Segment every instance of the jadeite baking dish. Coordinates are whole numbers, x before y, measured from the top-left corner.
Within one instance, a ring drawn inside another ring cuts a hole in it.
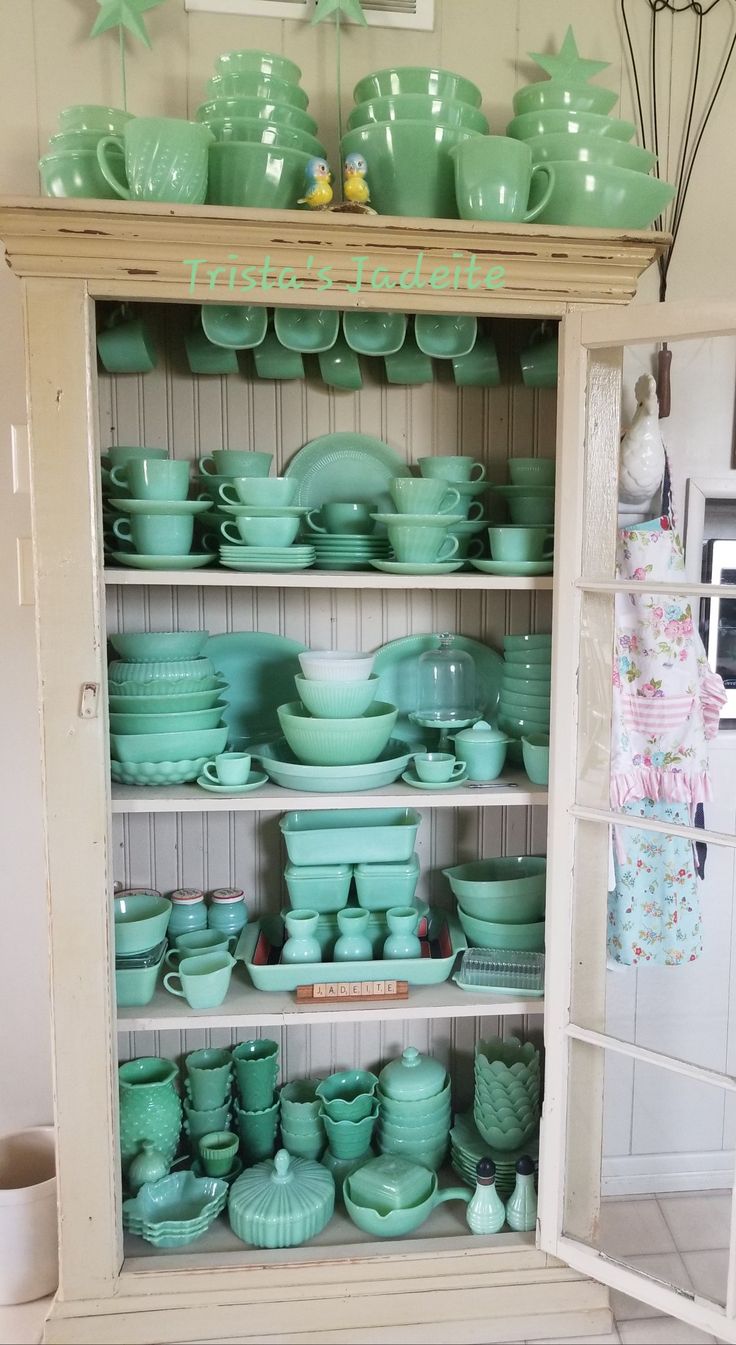
[[[403,980],[412,985],[438,984],[448,980],[458,953],[466,949],[466,940],[454,917],[443,911],[430,911],[429,920],[420,924],[419,931],[422,942],[422,957],[414,959],[375,960],[345,963],[328,961],[319,963],[283,964],[278,960],[281,951],[282,923],[279,917],[267,917],[244,928],[235,953],[235,958],[244,962],[253,984],[257,989],[268,992],[293,991],[300,985],[363,981]],[[426,938],[427,922],[432,938]]]
[[[347,810],[324,810],[286,813],[279,823],[291,864],[303,865],[410,861],[414,851],[417,832],[421,819],[419,812],[408,809]]]

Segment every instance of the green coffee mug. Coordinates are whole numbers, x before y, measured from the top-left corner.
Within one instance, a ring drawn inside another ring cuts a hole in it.
[[[302,354],[285,348],[278,339],[274,331],[269,329],[264,339],[252,352],[257,376],[262,379],[284,381],[304,378],[305,372]]]
[[[468,455],[439,455],[430,457],[421,457],[418,462],[422,478],[439,479],[450,482],[478,482],[485,478],[485,466]]]
[[[452,360],[453,374],[456,386],[499,386],[501,381],[499,361],[494,341],[489,337],[479,337],[471,351]]]
[[[273,515],[254,517],[245,515],[222,523],[221,530],[223,537],[231,544],[261,547],[289,547],[294,541],[299,530],[300,518],[289,515],[281,516],[275,513]]]
[[[159,515],[141,514],[125,518],[117,518],[113,523],[113,531],[116,537],[124,541],[132,541],[137,552],[143,555],[180,556],[189,554],[192,546],[194,529],[194,520],[191,515],[171,514]]]
[[[238,372],[239,367],[236,351],[213,343],[208,339],[199,322],[185,335],[185,348],[189,367],[192,373],[202,375],[223,375]]]
[[[398,350],[384,357],[384,364],[387,380],[390,384],[403,385],[421,385],[432,381],[434,376],[431,358],[419,349],[413,331],[408,332],[402,345]]]
[[[110,474],[112,486],[130,490],[131,498],[167,501],[185,501],[188,495],[190,465],[188,461],[149,459],[144,458],[130,461],[123,466],[113,467]]]
[[[321,377],[326,386],[331,386],[342,390],[357,391],[363,387],[363,377],[358,355],[351,349],[343,335],[339,334],[335,343],[329,350],[319,353],[318,358]]]
[[[103,453],[101,459],[103,467],[108,468],[124,465],[131,461],[148,458],[164,459],[168,457],[166,448],[156,448],[139,445],[132,446],[118,445],[107,448]]]
[[[489,528],[488,533],[492,558],[496,561],[513,562],[536,562],[552,557],[554,549],[554,538],[548,526],[520,525],[506,524]]]
[[[147,324],[140,317],[128,316],[128,309],[120,308],[112,314],[106,326],[97,332],[97,349],[101,363],[108,373],[147,373],[156,367],[157,359],[155,347]]]
[[[175,202],[185,204],[203,204],[206,198],[209,146],[215,138],[205,125],[179,119],[150,117],[134,119],[126,124],[122,137],[104,136],[97,145],[97,158],[105,179],[118,195],[126,199]],[[128,187],[119,181],[112,168],[107,151],[113,147],[124,150]]]
[[[212,952],[205,954],[182,958],[178,972],[169,972],[164,977],[164,985],[168,992],[179,997],[185,998],[191,1008],[200,1009],[217,1007],[224,1001],[230,982],[235,960],[228,952]],[[179,980],[181,989],[172,984],[173,980]]]
[[[519,355],[523,383],[528,387],[556,387],[558,376],[558,337],[554,336],[545,338],[541,329],[533,336],[529,345]]]
[[[447,562],[454,558],[458,550],[458,538],[441,527],[427,527],[423,525],[412,525],[408,517],[402,515],[400,524],[387,523],[388,536],[397,561],[404,563],[429,564]]]
[[[259,508],[270,508],[277,510],[293,506],[297,491],[298,482],[292,479],[275,477],[236,477],[226,481],[218,487],[219,498],[225,503],[231,505],[248,505]]]
[[[306,517],[307,526],[315,532],[323,534],[342,535],[366,535],[373,532],[374,524],[371,518],[371,508],[366,504],[359,502],[331,502],[309,512]]]
[[[269,453],[252,451],[230,450],[216,450],[208,456],[199,460],[199,472],[206,477],[218,476],[223,477],[268,477],[273,455]]]
[[[461,219],[506,222],[528,222],[536,218],[547,205],[555,185],[554,168],[548,164],[533,164],[531,149],[527,143],[504,136],[477,136],[453,146],[449,151],[454,161],[457,206]],[[542,172],[548,179],[546,191],[532,209],[528,208],[532,179]]]
[[[406,477],[392,479],[389,485],[390,494],[397,513],[403,515],[424,515],[457,514],[460,495],[456,489],[439,480]]]

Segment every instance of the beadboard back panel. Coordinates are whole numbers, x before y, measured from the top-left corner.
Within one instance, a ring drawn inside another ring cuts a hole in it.
[[[555,454],[555,392],[526,390],[518,373],[518,350],[531,335],[534,324],[508,321],[493,325],[505,382],[498,389],[456,389],[449,368],[434,365],[438,375],[434,383],[413,389],[388,386],[376,361],[363,360],[364,386],[360,393],[336,393],[322,385],[315,362],[306,361],[306,379],[284,383],[257,380],[246,354],[239,375],[193,378],[185,361],[183,338],[188,324],[198,320],[198,307],[149,307],[144,310],[158,348],[158,368],[144,376],[99,377],[100,445],[140,443],[167,449],[172,457],[194,459],[221,447],[267,451],[274,455],[273,473],[280,473],[306,441],[334,431],[355,431],[381,438],[410,463],[427,454],[463,452],[483,460],[490,480],[505,481],[507,457]],[[284,589],[129,587],[107,590],[108,631],[205,628],[213,634],[236,630],[259,630],[280,634],[312,646],[372,649],[407,634],[453,630],[499,647],[504,633],[551,629],[551,593],[369,591],[289,589],[286,575]],[[283,879],[285,856],[276,813],[116,815],[113,819],[114,877],[125,885],[146,884],[167,892],[179,885],[243,887],[251,915],[277,911],[288,901]],[[496,1031],[541,1033],[541,1019],[498,1019],[335,1025],[267,1031],[280,1039],[282,1078],[324,1074],[335,1068],[378,1065],[410,1044],[437,1054],[453,1072],[460,1107],[472,1103],[472,1058],[476,1038]],[[435,905],[451,907],[452,897],[441,869],[458,862],[505,853],[544,853],[546,842],[546,808],[423,810],[417,845],[422,872],[417,895]],[[227,1030],[123,1034],[119,1040],[120,1059],[143,1054],[177,1055],[205,1044],[226,1044],[237,1036]]]

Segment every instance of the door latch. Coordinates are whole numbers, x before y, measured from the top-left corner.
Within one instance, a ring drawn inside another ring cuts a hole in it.
[[[99,684],[89,682],[82,684],[81,690],[79,716],[83,719],[93,719],[98,717],[99,694],[100,688]]]

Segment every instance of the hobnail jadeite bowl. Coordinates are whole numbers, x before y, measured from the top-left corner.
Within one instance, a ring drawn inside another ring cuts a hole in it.
[[[322,682],[296,675],[295,681],[298,694],[308,712],[314,716],[331,719],[346,719],[361,716],[366,712],[375,699],[379,684],[379,677],[373,673],[366,681],[357,681],[342,683],[332,681]]]
[[[595,113],[606,116],[618,100],[618,92],[587,83],[570,84],[563,80],[548,79],[536,82],[517,90],[513,96],[512,103],[515,116],[542,111],[557,110]]]
[[[459,909],[458,918],[471,947],[503,949],[517,951],[544,951],[545,920],[530,923],[504,924],[474,918]]]
[[[129,955],[155,948],[165,937],[172,908],[171,900],[149,893],[135,893],[127,896],[122,896],[114,898],[115,948],[117,955]]]
[[[489,128],[488,120],[478,108],[458,99],[447,99],[424,94],[402,94],[395,96],[376,97],[361,103],[354,107],[348,119],[349,130],[375,122],[382,123],[407,120],[424,120],[457,127],[469,127],[487,135]]]
[[[304,131],[313,136],[317,130],[317,123],[310,115],[300,109],[276,100],[264,100],[253,97],[213,98],[199,106],[195,114],[195,119],[206,123],[211,119],[234,117],[251,118],[267,121],[276,126],[290,126]]]
[[[674,186],[657,178],[625,168],[610,165],[554,161],[555,182],[549,199],[536,222],[613,230],[622,229],[643,229],[650,225],[671,201],[675,193]],[[534,207],[537,191],[536,178],[531,182],[530,207]]]
[[[438,67],[406,66],[383,69],[366,75],[355,86],[353,93],[354,101],[358,104],[376,97],[410,94],[422,94],[445,99],[457,99],[474,107],[479,107],[482,101],[482,92],[473,82],[455,73]]]
[[[552,109],[543,111],[526,113],[512,119],[506,129],[506,134],[512,138],[528,140],[533,137],[549,134],[563,133],[569,135],[597,135],[627,142],[634,136],[636,128],[633,123],[590,112],[559,110]]]
[[[109,636],[110,644],[122,660],[148,663],[153,662],[198,659],[201,655],[209,636],[207,631],[169,631],[114,634]]]
[[[454,146],[481,133],[468,127],[455,127],[427,121],[373,123],[349,131],[341,141],[342,156],[357,152],[363,155],[370,166],[371,202],[380,214],[432,218],[458,218],[454,163],[450,151]]]
[[[607,136],[577,134],[572,136],[563,132],[531,137],[527,141],[535,163],[550,161],[561,162],[567,161],[582,162],[595,166],[608,164],[648,174],[658,159],[656,154],[640,146],[626,143]]]
[[[291,750],[304,764],[328,766],[368,764],[376,761],[388,742],[398,714],[397,708],[383,702],[374,702],[362,718],[332,719],[311,717],[300,702],[278,706],[277,712],[281,729]]]

